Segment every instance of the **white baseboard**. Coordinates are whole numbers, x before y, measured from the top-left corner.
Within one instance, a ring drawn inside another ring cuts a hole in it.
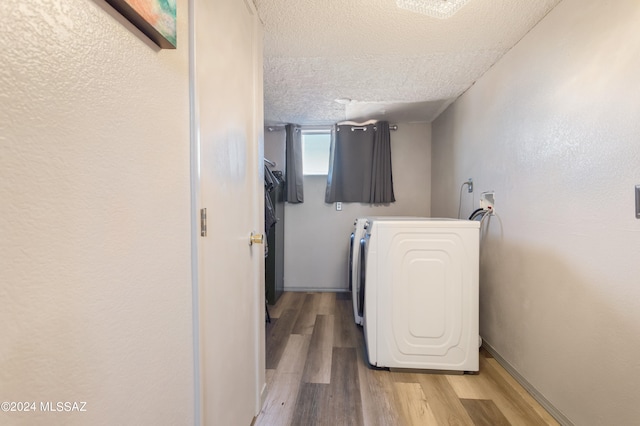
[[[563,414],[523,377],[520,373],[499,354],[484,338],[482,345],[496,360],[530,395],[541,405],[548,411],[550,415],[556,419],[562,426],[574,426],[574,424]]]
[[[259,414],[264,406],[268,392],[267,384],[265,383],[260,394],[260,406],[258,411],[258,415]]]
[[[349,292],[349,290],[345,288],[321,288],[299,287],[288,287],[284,286],[284,291],[295,292]]]

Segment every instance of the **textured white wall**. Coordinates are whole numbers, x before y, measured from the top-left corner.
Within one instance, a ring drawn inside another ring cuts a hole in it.
[[[3,0],[0,4],[0,52],[0,306],[0,401],[87,401],[84,413],[0,413],[0,424],[167,425],[193,423],[193,367],[190,260],[189,155],[189,113],[187,0],[178,0],[178,50],[160,50],[102,0]]]
[[[395,216],[399,215],[430,216],[431,162],[431,125],[424,123],[400,123],[397,130],[391,132],[392,166],[396,202],[388,205],[374,206],[357,203],[343,203],[343,211],[336,211],[335,204],[325,204],[324,200],[326,184],[326,176],[306,176],[304,182],[304,204],[285,204],[285,289],[322,289],[331,290],[348,288],[348,279],[347,272],[349,240],[355,218],[365,216]]]
[[[481,247],[481,335],[530,383],[576,425],[636,425],[640,416],[640,392],[636,380],[640,375],[640,285],[640,221],[634,218],[634,185],[640,184],[640,101],[640,2],[632,0],[605,3],[592,0],[564,0],[538,25],[433,124],[433,188],[432,207],[433,215],[456,215],[460,183],[472,176],[477,191],[496,190],[498,217],[492,219]],[[462,209],[468,214],[472,206],[465,204]]]

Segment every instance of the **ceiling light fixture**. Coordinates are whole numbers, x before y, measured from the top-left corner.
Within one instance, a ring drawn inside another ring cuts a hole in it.
[[[445,19],[450,17],[454,14],[468,2],[468,0],[396,0],[396,3],[399,8],[441,19]]]

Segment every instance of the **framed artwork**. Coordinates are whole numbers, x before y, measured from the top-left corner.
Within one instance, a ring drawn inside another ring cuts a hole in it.
[[[105,0],[161,48],[170,49],[175,49],[177,46],[176,23],[176,0]]]

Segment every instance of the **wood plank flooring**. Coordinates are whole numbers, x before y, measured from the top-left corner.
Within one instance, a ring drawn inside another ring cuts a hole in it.
[[[367,363],[362,329],[354,323],[350,293],[311,293],[285,292],[274,306],[269,306],[272,322],[267,324],[266,336],[267,395],[265,403],[254,424],[266,426],[313,425],[347,426],[482,425],[559,425],[485,350],[480,349],[480,373],[476,375],[451,375],[428,373],[394,372],[369,368]]]

